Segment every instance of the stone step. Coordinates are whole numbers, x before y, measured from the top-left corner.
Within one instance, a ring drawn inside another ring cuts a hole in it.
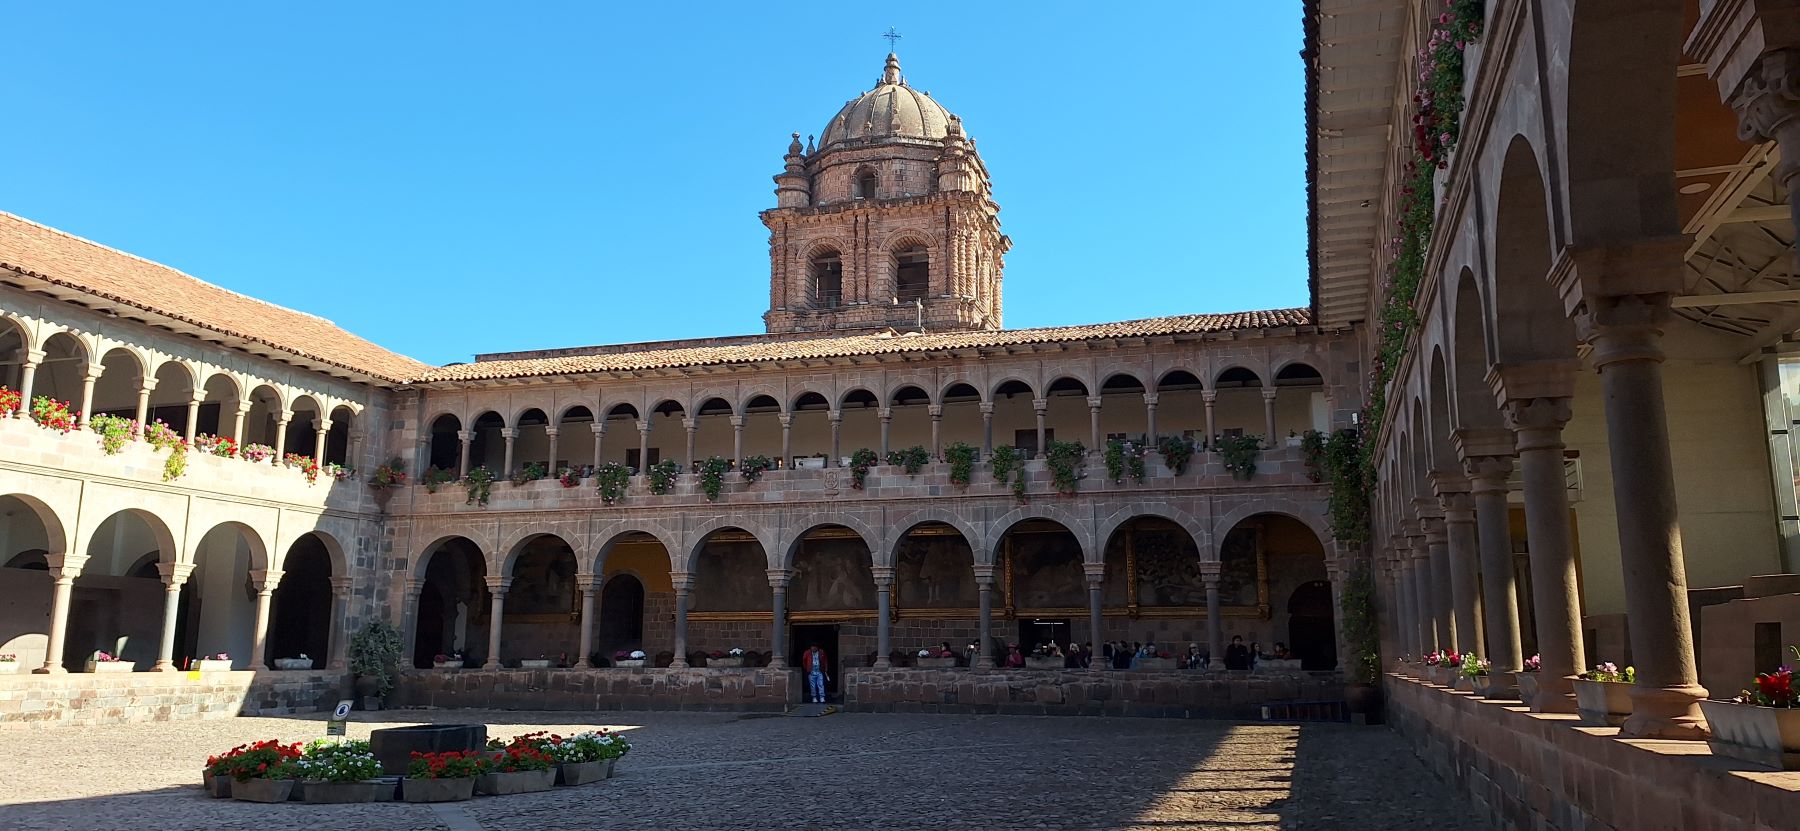
[[[830,704],[802,703],[789,710],[788,715],[792,717],[814,718],[834,714],[840,711],[838,705]]]

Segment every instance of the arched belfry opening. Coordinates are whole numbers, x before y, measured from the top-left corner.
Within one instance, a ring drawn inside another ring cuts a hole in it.
[[[809,261],[809,275],[811,287],[811,305],[817,309],[835,308],[840,305],[843,299],[843,267],[841,255],[837,251],[827,250],[814,255]]]
[[[895,274],[895,298],[897,302],[906,303],[924,299],[929,291],[930,268],[928,254],[924,246],[914,243],[899,248],[894,252]]]

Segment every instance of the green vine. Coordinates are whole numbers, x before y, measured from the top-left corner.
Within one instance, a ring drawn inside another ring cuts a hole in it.
[[[1104,457],[1109,481],[1116,485],[1122,483],[1123,476],[1130,474],[1137,484],[1142,484],[1146,476],[1145,457],[1148,449],[1145,441],[1141,437],[1136,440],[1111,438],[1107,442]]]
[[[674,490],[679,472],[679,466],[673,459],[664,459],[649,467],[647,474],[649,489],[653,495],[664,495]]]
[[[1363,432],[1357,428],[1334,432],[1325,442],[1323,460],[1325,481],[1329,483],[1328,508],[1330,531],[1335,540],[1353,548],[1362,546],[1370,537],[1370,515],[1368,495],[1372,484],[1367,477],[1368,468],[1363,464]]]
[[[1303,460],[1309,481],[1316,483],[1324,481],[1324,463],[1326,451],[1326,438],[1322,433],[1316,430],[1307,430],[1302,437],[1301,446]]]
[[[916,477],[922,470],[923,466],[930,461],[929,451],[922,446],[916,446],[888,452],[885,461],[890,465],[903,467],[907,475]]]
[[[604,504],[613,505],[625,497],[633,471],[619,462],[606,462],[596,469],[594,476],[596,486]]]
[[[852,475],[852,488],[859,490],[863,489],[866,477],[873,466],[878,463],[879,457],[874,450],[867,448],[860,448],[853,452],[850,458],[850,467]]]
[[[702,490],[709,501],[716,501],[723,489],[724,474],[730,470],[730,461],[714,455],[701,463],[699,471],[699,482]]]
[[[547,478],[547,467],[544,463],[536,462],[527,462],[519,471],[514,473],[511,478],[512,485],[521,486],[530,482]]]
[[[1052,483],[1057,492],[1064,495],[1072,495],[1078,492],[1078,485],[1086,453],[1086,447],[1077,441],[1060,441],[1053,440],[1049,443],[1046,453],[1047,464],[1052,476]],[[1141,469],[1142,457],[1139,455],[1139,465]]]
[[[763,473],[774,468],[775,464],[773,459],[765,455],[753,455],[740,460],[738,469],[746,484],[753,484],[760,479]]]
[[[960,489],[966,488],[971,482],[977,449],[967,443],[957,442],[946,447],[943,452],[943,458],[950,465],[949,482]]]
[[[1158,439],[1157,448],[1172,474],[1178,476],[1183,475],[1195,451],[1195,441],[1185,436],[1163,436]]]
[[[1225,469],[1237,479],[1248,480],[1254,476],[1257,462],[1262,446],[1261,437],[1256,435],[1220,436],[1214,442],[1222,457]]]
[[[1015,496],[1021,502],[1026,501],[1026,482],[1023,455],[1019,449],[1011,446],[1000,446],[994,448],[991,456],[990,463],[995,481],[1003,483],[1010,483]]]
[[[478,466],[468,472],[464,479],[464,485],[467,492],[466,504],[477,504],[483,506],[488,505],[494,474],[484,466]]]
[[[1340,623],[1346,645],[1350,651],[1349,664],[1354,680],[1361,683],[1373,683],[1379,672],[1381,664],[1379,653],[1379,626],[1375,603],[1375,585],[1367,563],[1363,562],[1356,565],[1346,579],[1341,590],[1340,605]]]
[[[421,481],[426,488],[428,493],[435,494],[441,486],[453,482],[456,478],[452,471],[432,466],[425,471]]]

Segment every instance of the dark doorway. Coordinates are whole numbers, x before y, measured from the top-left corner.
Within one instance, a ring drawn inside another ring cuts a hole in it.
[[[1018,621],[1019,629],[1018,643],[1023,654],[1029,655],[1039,644],[1055,644],[1066,646],[1073,638],[1069,619],[1022,618]]]
[[[600,603],[598,640],[601,657],[609,659],[617,651],[642,649],[645,594],[642,583],[634,576],[627,574],[617,574],[606,580],[602,589]]]
[[[451,649],[445,642],[445,627],[443,623],[446,613],[443,594],[434,585],[431,590],[422,590],[417,605],[415,641],[413,646],[414,666],[418,668],[431,668],[437,655],[450,653]]]
[[[274,658],[296,658],[303,654],[313,661],[312,668],[324,668],[329,655],[332,611],[331,562],[323,543],[315,536],[308,534],[297,541],[288,556],[284,573],[272,597],[272,618],[267,648],[269,655],[252,657],[253,666],[261,668]]]
[[[842,677],[842,664],[839,649],[839,626],[835,624],[795,624],[790,627],[789,652],[789,667],[799,668],[801,655],[816,643],[826,654],[829,671],[826,687],[828,700],[841,701]],[[797,697],[805,699],[807,679],[803,676],[799,680],[800,687],[796,692]]]
[[[1336,668],[1337,662],[1330,583],[1318,580],[1303,584],[1295,590],[1288,600],[1290,649],[1300,661],[1303,670],[1327,671]]]

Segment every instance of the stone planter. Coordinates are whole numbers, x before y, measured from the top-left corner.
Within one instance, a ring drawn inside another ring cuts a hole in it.
[[[609,760],[599,760],[589,762],[560,764],[557,769],[556,784],[567,786],[577,786],[606,779],[609,775]]]
[[[744,665],[744,656],[730,656],[719,658],[709,657],[707,659],[707,668],[742,668]]]
[[[1575,679],[1573,684],[1582,723],[1592,726],[1604,726],[1619,727],[1630,716],[1633,710],[1629,694],[1632,684]]]
[[[1490,700],[1508,700],[1517,698],[1517,691],[1508,681],[1507,676],[1491,674],[1476,676],[1470,680],[1472,691],[1477,695]]]
[[[549,659],[522,659],[519,663],[520,669],[547,669],[551,667],[552,661]]]
[[[1131,668],[1135,670],[1167,670],[1176,668],[1175,658],[1150,657],[1137,659]]]
[[[604,760],[606,778],[611,778],[615,777],[617,758],[613,758]]]
[[[271,779],[249,779],[233,782],[231,790],[232,799],[262,803],[282,803],[288,801],[296,781],[289,779],[278,780]]]
[[[0,661],[0,674],[15,673],[19,671],[21,663],[17,661]]]
[[[924,657],[915,659],[915,664],[917,668],[929,668],[938,669],[953,668],[957,666],[955,657]]]
[[[283,671],[297,671],[310,670],[314,667],[312,658],[278,658],[274,660],[275,669]]]
[[[824,469],[826,459],[822,457],[802,457],[794,460],[794,469]]]
[[[1704,700],[1699,702],[1714,737],[1708,743],[1714,753],[1782,770],[1800,770],[1800,708],[1773,708],[1723,701]]]
[[[233,777],[226,775],[215,775],[203,769],[203,786],[209,796],[216,799],[231,798]]]
[[[91,673],[135,672],[135,662],[116,661],[108,662],[99,662],[89,659],[86,663],[84,672]]]
[[[230,671],[232,667],[232,661],[228,659],[196,659],[189,662],[189,671],[208,672]]]
[[[435,670],[456,670],[464,668],[463,662],[457,661],[440,663],[434,662],[432,668]]]
[[[302,802],[309,804],[340,804],[374,802],[377,798],[381,783],[372,781],[348,782],[336,782],[317,781],[304,783]]]
[[[403,779],[401,788],[403,801],[409,803],[426,803],[464,801],[471,799],[476,781],[476,777],[436,779],[410,778]]]
[[[507,795],[550,790],[556,783],[557,769],[553,767],[549,769],[538,771],[498,772],[484,774],[476,779],[476,790],[480,793],[490,795]]]
[[[1514,673],[1514,680],[1517,686],[1521,701],[1529,705],[1533,704],[1538,694],[1538,673],[1521,671]]]
[[[1037,670],[1059,670],[1064,668],[1064,658],[1050,657],[1043,658],[1037,657],[1025,657],[1025,668]]]
[[[613,666],[619,668],[641,668],[645,667],[647,663],[647,659],[625,659],[623,660],[617,660],[613,661]]]

